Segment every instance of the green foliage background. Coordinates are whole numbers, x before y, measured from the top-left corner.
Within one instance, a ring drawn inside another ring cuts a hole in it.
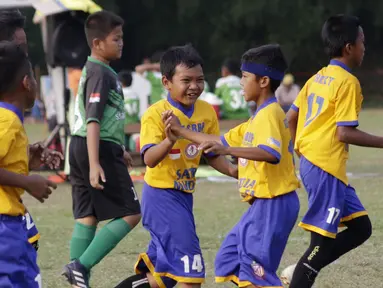
[[[383,59],[381,55],[383,40],[383,1],[366,0],[265,0],[190,0],[97,0],[96,2],[105,9],[114,11],[125,19],[125,46],[123,59],[114,65],[116,69],[132,69],[145,58],[159,50],[163,50],[172,45],[193,44],[205,60],[205,72],[208,80],[212,85],[218,76],[221,62],[227,57],[235,57],[239,59],[244,51],[254,46],[269,43],[277,43],[281,44],[290,65],[290,70],[295,73],[299,82],[303,81],[328,61],[324,55],[320,37],[321,26],[329,15],[342,13],[355,14],[362,22],[365,33],[367,49],[364,65],[357,73],[364,87],[364,92],[377,100],[383,95],[379,69],[382,65]],[[45,60],[41,44],[40,27],[31,23],[34,11],[27,8],[24,12],[28,17],[27,31],[29,39],[31,56],[34,63],[43,67]]]

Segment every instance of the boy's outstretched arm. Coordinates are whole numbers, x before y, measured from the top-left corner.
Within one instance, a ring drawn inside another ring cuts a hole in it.
[[[179,136],[177,137],[182,137],[195,143],[200,144],[206,141],[215,141],[222,144],[220,136],[216,135],[202,133],[193,131],[186,128],[182,127],[180,122],[178,118],[173,114],[171,110],[167,110],[169,111],[165,111],[162,115],[162,119],[165,123],[165,127],[169,127],[174,135]]]
[[[365,147],[368,147],[383,148],[383,137],[372,135],[368,133],[364,132],[360,130],[355,127],[349,126],[338,126],[337,129],[337,136],[339,140],[340,141],[344,143]]]
[[[280,155],[274,152],[269,152],[261,148],[255,147],[227,147],[223,145],[213,141],[203,142],[198,148],[202,150],[206,153],[213,153],[217,155],[230,155],[238,158],[242,158],[254,161],[274,163],[278,163],[280,159]]]
[[[238,169],[237,165],[234,165],[223,156],[214,156],[212,157],[207,157],[207,161],[210,166],[221,173],[233,178],[238,179]]]

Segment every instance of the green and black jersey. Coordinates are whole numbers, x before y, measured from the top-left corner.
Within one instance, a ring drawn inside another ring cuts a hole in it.
[[[96,122],[100,123],[100,139],[113,142],[120,145],[124,145],[124,125],[125,121],[124,98],[121,85],[118,79],[117,74],[110,66],[91,57],[89,57],[83,69],[75,105],[75,121],[73,127],[72,135],[86,137],[87,135],[87,124],[91,122]]]

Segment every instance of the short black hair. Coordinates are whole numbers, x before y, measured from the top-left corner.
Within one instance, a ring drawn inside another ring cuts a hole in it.
[[[133,78],[132,77],[132,72],[128,70],[122,70],[118,75],[119,81],[124,85],[122,86],[128,87],[132,85]]]
[[[31,65],[26,54],[24,49],[21,46],[9,41],[1,41],[0,44],[0,95],[5,93],[10,92],[17,87],[18,83],[22,80],[25,75],[31,75]]]
[[[261,64],[283,73],[287,70],[287,64],[285,58],[279,44],[270,44],[254,48],[253,48],[245,52],[242,57],[242,63],[252,63]],[[273,94],[280,85],[281,80],[274,79],[270,78],[270,89]],[[261,76],[260,74],[255,76]]]
[[[226,67],[231,74],[236,75],[239,73],[240,69],[239,61],[238,61],[234,59],[228,58],[227,60],[226,58],[222,65],[222,67]]]
[[[103,40],[112,32],[112,30],[119,26],[124,26],[124,20],[119,16],[109,11],[103,10],[89,15],[85,23],[85,32],[87,40],[89,46],[92,47],[93,40],[97,38]]]
[[[344,15],[340,15],[332,16],[326,20],[322,28],[322,39],[325,47],[325,51],[327,55],[331,58],[341,57],[343,49],[347,44],[355,44],[357,40],[359,32],[360,22],[358,18],[354,16]]]
[[[21,14],[21,12],[17,9],[6,9],[4,10],[0,10],[0,41],[12,41],[14,36],[15,31],[18,29],[23,29],[25,25],[25,16]]]
[[[160,68],[162,75],[166,77],[167,79],[171,80],[175,73],[176,67],[179,65],[183,65],[190,68],[200,65],[203,67],[203,61],[198,53],[191,44],[189,44],[182,46],[177,46],[169,48],[162,56],[160,62]]]

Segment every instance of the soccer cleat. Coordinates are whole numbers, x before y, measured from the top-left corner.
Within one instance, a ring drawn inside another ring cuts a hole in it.
[[[289,285],[290,285],[294,272],[296,265],[297,264],[293,264],[284,269],[281,274],[280,278],[283,284],[288,286]]]
[[[75,260],[64,266],[64,269],[62,275],[65,276],[70,284],[79,288],[90,288],[89,283],[89,273],[86,269],[78,260]]]

